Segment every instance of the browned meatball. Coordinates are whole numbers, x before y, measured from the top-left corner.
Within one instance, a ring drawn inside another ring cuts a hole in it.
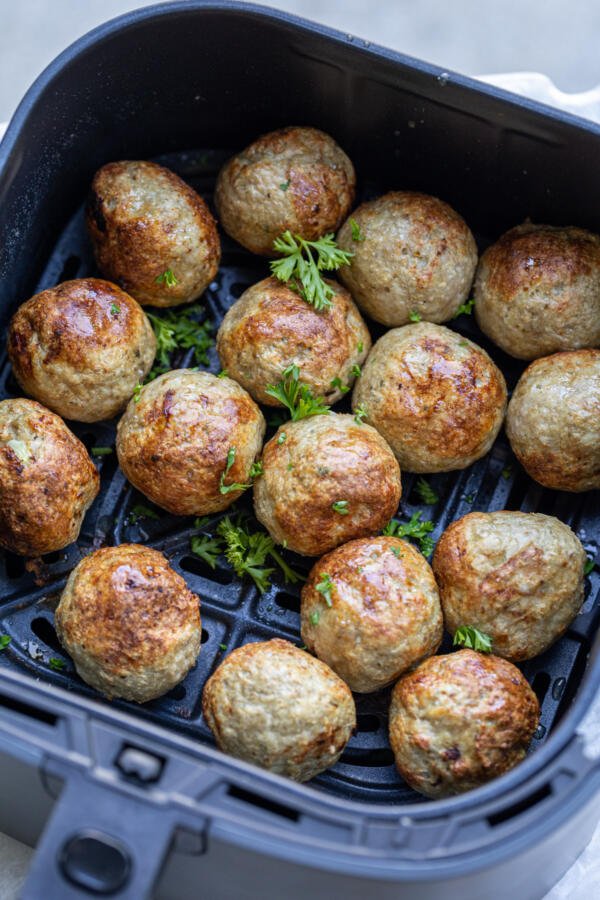
[[[156,340],[150,322],[138,303],[114,284],[98,279],[78,279],[65,282],[36,295],[19,307],[10,324],[8,339],[8,351],[16,379],[25,391],[65,418],[88,422],[111,418],[124,408],[138,382],[143,381],[152,366],[156,350]]]
[[[482,331],[507,353],[522,359],[535,359],[558,351],[600,346],[600,237],[582,229],[571,227],[562,228],[527,223],[510,230],[482,254],[475,285],[475,312],[477,321]]]
[[[443,623],[437,586],[430,567],[421,553],[408,543],[395,537],[376,537],[352,541],[327,554],[315,564],[302,591],[301,612],[301,633],[305,646],[333,669],[356,692],[375,691],[394,681],[404,672],[436,651],[442,639]]]
[[[234,483],[250,485],[250,468],[261,448],[266,425],[262,413],[245,390],[229,378],[219,378],[209,373],[190,370],[172,370],[144,386],[138,397],[131,400],[117,428],[117,452],[121,468],[133,485],[159,506],[177,515],[203,515],[226,509],[243,491],[229,489]]]
[[[433,560],[433,568],[439,586],[446,626],[452,635],[460,626],[474,626],[490,636],[494,653],[516,661],[528,659],[542,653],[562,635],[580,609],[583,598],[586,555],[580,541],[567,525],[552,516],[512,511],[499,511],[487,513],[472,512],[448,526],[438,543]]]
[[[84,446],[71,432],[59,417],[35,401],[16,399],[0,401],[0,546],[18,554],[34,557],[61,549],[77,539],[84,516],[99,491],[99,476]]]
[[[83,680],[110,698],[118,697],[142,703],[163,695],[182,680],[196,661],[201,645],[199,598],[188,589],[184,579],[171,568],[161,552],[135,544],[124,544],[97,550],[81,561],[71,573],[54,616],[57,634]]]
[[[504,377],[485,351],[472,342],[445,327],[427,323],[418,323],[389,331],[375,343],[354,389],[353,408],[366,411],[366,421],[375,427],[390,444],[403,470],[428,473],[466,468],[489,451],[502,424],[506,407],[507,392]]]
[[[336,402],[348,391],[355,379],[356,367],[363,363],[371,346],[370,334],[349,294],[342,286],[329,282],[335,290],[331,308],[318,311],[295,292],[272,276],[247,289],[227,313],[218,332],[217,347],[222,367],[259,402],[274,406],[282,404],[265,392],[268,385],[277,384],[288,366],[295,365],[299,368],[302,382],[308,385],[316,396],[323,396],[329,404]]]
[[[318,556],[351,539],[376,534],[396,512],[401,494],[400,470],[392,452],[382,437],[370,426],[357,423],[351,416],[329,413],[286,423],[264,447],[262,459],[264,473],[254,484],[254,502],[257,518],[266,527],[274,541],[304,555]]]
[[[539,706],[536,696],[518,669],[511,663],[499,657],[465,650],[450,654],[431,657],[400,679],[393,690],[389,722],[390,742],[395,755],[398,771],[411,787],[429,797],[438,798],[471,790],[507,772],[523,759],[538,724]]]
[[[337,238],[340,247],[355,254],[350,265],[340,268],[340,277],[361,309],[375,320],[389,326],[406,325],[415,313],[425,320],[438,323],[451,319],[468,296],[477,263],[477,248],[471,232],[459,214],[441,200],[424,194],[409,192],[391,192],[359,206],[341,228]],[[356,235],[357,225],[361,232]]]
[[[354,198],[355,174],[351,161],[331,137],[315,128],[291,126],[263,135],[226,163],[217,180],[215,200],[222,226],[229,235],[252,252],[274,257],[273,241],[287,229],[311,241],[337,229],[350,210]]]
[[[251,643],[234,650],[221,664],[206,684],[203,695],[203,714],[221,750],[232,755],[298,781],[307,781],[336,763],[356,725],[355,705],[350,690],[326,665],[285,640],[275,639],[267,642]]]
[[[534,361],[523,373],[513,393],[507,412],[506,429],[513,451],[530,476],[544,486],[558,490],[578,492],[600,488],[600,350],[585,349],[560,353]]]
[[[120,285],[144,305],[167,307],[190,302],[199,297],[216,275],[220,259],[220,245],[216,223],[203,199],[179,177],[169,170],[154,163],[143,161],[121,161],[107,164],[97,171],[93,180],[87,212],[87,225],[91,237],[98,266],[103,274]]]

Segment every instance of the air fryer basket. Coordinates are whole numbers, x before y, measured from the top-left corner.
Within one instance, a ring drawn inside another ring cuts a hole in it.
[[[358,729],[337,766],[303,788],[218,754],[200,712],[202,685],[227,652],[245,642],[280,636],[299,643],[299,591],[279,581],[263,596],[220,563],[214,572],[190,552],[191,520],[166,515],[135,520],[131,510],[143,499],[126,483],[114,456],[97,460],[103,485],[76,544],[32,569],[10,553],[0,559],[0,631],[13,639],[0,656],[0,759],[5,759],[0,828],[32,841],[49,812],[49,797],[61,793],[30,875],[25,897],[80,897],[107,878],[119,897],[144,898],[157,878],[174,833],[159,896],[193,897],[200,876],[208,897],[335,896],[360,896],[370,878],[380,896],[410,896],[415,884],[423,897],[506,897],[514,894],[514,872],[520,870],[521,900],[540,896],[583,847],[594,821],[592,803],[600,772],[574,731],[600,683],[600,665],[589,660],[600,613],[600,575],[596,568],[586,582],[586,601],[569,631],[551,650],[521,667],[541,700],[542,718],[527,762],[495,783],[458,799],[428,804],[399,779],[387,741],[388,691],[357,698]],[[177,171],[209,200],[218,168],[229,154],[262,131],[293,122],[319,125],[337,138],[357,165],[361,200],[398,186],[438,194],[459,209],[476,233],[480,249],[522,218],[600,228],[596,197],[600,129],[380,49],[285,16],[242,4],[187,2],[141,10],[96,30],[62,55],[29,91],[0,149],[0,319],[3,323],[22,299],[61,280],[96,273],[83,224],[82,203],[93,171],[108,159],[153,157]],[[52,625],[52,611],[69,571],[90,549],[126,541],[140,541],[162,550],[202,599],[203,643],[198,663],[180,687],[146,706],[103,701],[67,667],[56,672],[49,659],[63,654]],[[441,499],[434,508],[420,506],[409,475],[403,477],[402,513],[434,518],[436,540],[447,524],[470,510],[515,509],[553,513],[571,526],[595,555],[600,525],[598,494],[570,495],[545,491],[525,476],[502,435],[489,455],[467,470],[430,479]],[[216,324],[245,288],[267,274],[267,265],[224,237],[222,267],[205,296],[208,317]],[[513,386],[523,367],[489,343],[465,315],[451,324],[490,351]],[[114,423],[72,426],[88,447],[114,444]],[[0,398],[19,395],[4,354],[0,367]],[[33,795],[29,815],[14,807]],[[220,368],[213,349],[209,369]],[[188,353],[174,365],[192,365]]]

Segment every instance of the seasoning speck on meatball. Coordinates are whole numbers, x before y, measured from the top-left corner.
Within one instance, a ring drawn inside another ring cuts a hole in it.
[[[150,323],[139,303],[111,282],[91,278],[67,281],[34,296],[19,307],[10,324],[8,338],[8,352],[16,379],[26,392],[65,418],[85,422],[93,422],[111,418],[123,409],[131,396],[137,383],[143,381],[151,368],[156,350],[156,340]]]
[[[530,476],[545,487],[566,491],[578,492],[600,488],[600,350],[583,349],[554,354],[532,362],[521,377],[513,393],[507,412],[506,429],[513,451]]]
[[[34,401],[22,399],[0,401],[0,546],[15,553],[33,557],[61,549],[77,539],[85,514],[99,491],[98,473],[84,446],[67,427],[61,418]]]
[[[302,591],[301,610],[301,634],[306,646],[328,665],[356,692],[375,691],[394,681],[403,673],[436,651],[442,639],[443,621],[437,586],[430,567],[423,555],[411,545],[395,537],[377,537],[351,541],[326,555],[315,564]]]
[[[426,321],[441,323],[453,318],[469,294],[477,262],[477,249],[473,236],[463,219],[449,205],[434,197],[414,192],[391,192],[358,207],[340,229],[337,240],[341,249],[354,253],[351,265],[340,268],[340,277],[361,309],[372,318],[388,326],[403,326],[417,316]],[[361,239],[354,237],[358,228]]]
[[[505,659],[468,650],[462,650],[451,654],[431,657],[400,679],[393,690],[390,710],[389,733],[398,771],[411,787],[428,797],[439,798],[471,790],[507,772],[524,758],[539,721],[539,706],[536,696],[519,670]]]
[[[299,367],[302,382],[310,388],[314,396],[323,396],[329,405],[336,402],[349,390],[371,347],[370,335],[349,293],[335,282],[328,282],[335,290],[330,308],[319,311],[304,301],[297,293],[274,277],[270,277],[247,289],[227,313],[218,332],[217,347],[222,367],[260,403],[277,406],[279,402],[266,392],[267,386],[279,383],[282,372],[291,365]]]
[[[439,587],[447,630],[453,633],[461,626],[474,626],[491,637],[494,653],[516,661],[528,659],[540,654],[562,635],[580,609],[583,599],[586,555],[580,541],[568,526],[552,516],[514,511],[498,511],[486,513],[473,512],[452,523],[443,534],[435,550],[433,568]]]
[[[432,473],[466,468],[489,451],[502,424],[506,407],[507,392],[503,375],[484,350],[446,327],[424,322],[388,331],[375,343],[354,389],[353,408],[363,410],[369,423],[388,441],[403,470],[422,473]]]
[[[526,223],[507,232],[492,246],[487,249],[480,260],[475,285],[475,316],[482,331],[501,348],[514,357],[530,360],[548,355],[558,351],[600,346],[600,236],[575,227],[556,227]]]
[[[216,223],[203,199],[185,182],[170,170],[154,163],[143,161],[120,161],[106,164],[96,172],[92,184],[86,219],[98,266],[102,273],[125,289],[141,304],[166,307],[192,302],[200,296],[216,275],[220,259],[220,245]]]
[[[351,161],[331,137],[315,128],[291,126],[263,135],[226,163],[218,177],[215,194],[215,201],[221,223],[226,232],[248,250],[261,255],[274,256],[273,241],[288,229],[310,241],[336,230],[347,215],[354,199],[355,175]]]
[[[117,452],[121,468],[131,483],[157,505],[177,515],[204,515],[225,509],[241,495],[243,488],[233,489],[234,484],[249,486],[251,467],[261,448],[266,424],[261,412],[247,392],[232,379],[192,370],[173,370],[159,377],[142,388],[138,397],[131,400],[117,428]]]
[[[392,452],[382,437],[370,426],[358,423],[352,416],[328,413],[286,423],[264,447],[262,458],[263,473],[254,486],[254,502],[257,518],[266,527],[274,541],[304,555],[318,556],[351,539],[376,534],[396,512],[401,494],[400,470]]]
[[[199,598],[188,589],[184,579],[171,568],[161,552],[135,544],[123,544],[97,550],[82,560],[71,573],[61,597],[55,616],[56,631],[62,644],[72,658],[78,673],[83,680],[110,698],[121,698],[143,703],[160,696],[180,682],[195,663],[200,650],[201,636]]]
[[[309,780],[336,763],[356,725],[355,705],[349,688],[328,666],[283,639],[274,639],[267,642],[250,643],[233,651],[221,664],[206,684],[203,695],[203,714],[221,750],[246,761],[301,782]]]

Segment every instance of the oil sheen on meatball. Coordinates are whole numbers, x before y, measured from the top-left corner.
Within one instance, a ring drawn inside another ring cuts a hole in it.
[[[24,391],[65,418],[85,422],[93,422],[111,418],[123,409],[131,396],[137,383],[143,381],[151,368],[156,350],[156,340],[150,322],[139,304],[114,284],[98,279],[75,279],[43,291],[21,305],[9,324],[8,351],[15,376]]]
[[[82,560],[70,575],[55,614],[56,631],[62,644],[71,657],[81,678],[109,698],[120,698],[143,703],[160,696],[180,682],[195,663],[200,650],[201,636],[199,598],[188,589],[184,579],[171,568],[162,553],[140,545],[124,544],[97,550]]]
[[[575,227],[556,227],[526,223],[507,232],[483,254],[479,265],[475,286],[475,313],[478,324],[485,334],[506,352],[517,358],[530,360],[548,355],[558,351],[600,346],[600,236]]]
[[[401,494],[400,470],[392,452],[382,437],[370,426],[357,423],[352,416],[329,413],[284,424],[264,447],[262,459],[264,473],[254,483],[254,502],[256,515],[275,541],[302,555],[315,556],[320,555],[353,538],[375,535],[396,512]]]
[[[117,449],[120,466],[131,483],[157,505],[177,515],[204,515],[225,509],[241,495],[243,489],[225,490],[233,484],[250,485],[250,469],[261,448],[265,425],[262,413],[244,389],[227,377],[219,378],[209,373],[190,370],[173,370],[159,377],[142,388],[139,397],[131,400],[118,426]]]
[[[274,257],[273,241],[287,229],[311,241],[336,230],[347,215],[354,199],[355,175],[351,161],[331,137],[315,128],[291,126],[263,135],[226,163],[219,175],[216,186],[215,201],[222,226],[229,235],[251,252]]]
[[[600,488],[600,350],[585,349],[554,354],[532,362],[519,379],[508,407],[506,429],[513,451],[530,476],[545,487],[566,491],[578,492]]]
[[[0,546],[17,554],[34,557],[61,549],[77,539],[86,512],[99,492],[98,473],[84,446],[67,427],[61,418],[34,401],[22,399],[0,401]]]
[[[301,611],[301,634],[306,647],[327,664],[356,692],[374,692],[394,681],[403,673],[436,651],[442,639],[443,623],[438,589],[429,564],[417,549],[399,538],[382,536],[351,541],[327,554],[315,564],[302,590]],[[329,588],[323,593],[324,582]]]
[[[220,243],[215,221],[203,199],[175,173],[154,163],[143,161],[120,161],[106,164],[94,175],[87,211],[87,224],[99,269],[108,278],[116,282],[144,305],[167,307],[191,302],[200,296],[216,275],[220,259]]]
[[[494,653],[515,661],[526,660],[542,653],[563,634],[580,609],[584,593],[584,570],[586,555],[580,541],[569,527],[554,517],[542,514],[511,511],[498,511],[489,513],[473,512],[452,523],[443,534],[435,550],[433,568],[439,586],[446,626],[452,635],[460,626],[474,626],[490,636]]]
[[[339,246],[355,254],[350,265],[340,268],[340,277],[361,309],[372,318],[388,326],[406,325],[416,314],[426,321],[441,323],[453,318],[469,294],[477,261],[477,249],[473,236],[462,218],[449,205],[434,197],[414,192],[391,192],[357,207],[341,228],[337,238]]]
[[[214,734],[218,747],[227,753],[276,773],[302,782],[307,781],[337,762],[357,723],[354,702],[348,687],[328,666],[283,639],[276,639],[266,642],[249,643],[230,653],[207,682],[203,695],[203,716]]]
[[[399,773],[413,789],[431,798],[439,798],[461,793],[480,786],[510,770],[524,758],[539,721],[539,706],[536,696],[519,670],[505,659],[465,649],[451,654],[431,657],[400,679],[393,690],[389,723],[390,740]]]
[[[308,385],[315,396],[323,396],[329,405],[340,399],[354,383],[356,368],[363,363],[371,347],[370,335],[349,293],[341,286],[329,282],[335,290],[331,308],[318,311],[287,286],[271,276],[247,289],[227,313],[218,332],[217,347],[222,367],[259,402],[273,406],[281,404],[265,391],[269,385],[277,384],[288,366],[295,365],[299,368],[302,382]]]
[[[502,424],[506,407],[507,392],[503,375],[485,351],[472,342],[445,327],[423,322],[388,331],[375,343],[354,389],[353,409],[366,411],[366,421],[375,427],[391,446],[403,470],[422,473],[431,473],[466,468],[489,451]]]

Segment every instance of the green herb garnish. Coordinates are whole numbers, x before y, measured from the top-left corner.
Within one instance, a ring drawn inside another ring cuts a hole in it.
[[[236,447],[230,447],[227,454],[226,465],[225,469],[221,474],[219,490],[221,494],[227,494],[233,491],[243,491],[251,487],[251,483],[239,483],[235,482],[230,484],[225,485],[225,479],[235,462],[236,452]]]
[[[351,389],[346,385],[344,385],[339,377],[335,377],[330,383],[330,386],[334,389],[339,390],[342,394],[346,394]]]
[[[349,513],[348,504],[348,500],[339,500],[332,503],[332,509],[336,512],[341,515],[348,515]]]
[[[276,385],[268,385],[265,392],[276,399],[289,410],[291,421],[297,421],[306,417],[328,413],[329,408],[322,397],[314,397],[309,387],[300,381],[300,369],[294,365],[290,365],[282,372],[282,380]]]
[[[367,416],[367,412],[363,405],[359,404],[354,411],[354,418],[355,422],[359,425],[363,425],[363,421]]]
[[[595,559],[592,557],[588,557],[584,566],[584,575],[589,575],[594,568],[595,564]]]
[[[295,583],[303,578],[290,568],[275,548],[274,542],[270,536],[264,532],[259,531],[251,532],[245,526],[244,520],[240,517],[234,522],[228,515],[218,524],[217,533],[222,540],[226,558],[239,577],[246,575],[251,578],[262,594],[271,586],[270,577],[275,570],[264,565],[269,556],[279,567],[283,573],[286,582]]]
[[[354,364],[351,369],[351,373],[353,376],[357,378],[361,376],[361,366],[357,364]]]
[[[415,310],[411,310],[409,314],[409,318],[410,322],[415,323],[416,323],[420,322],[422,318],[419,312]]]
[[[364,343],[361,341],[360,341],[357,346],[357,351],[358,353],[362,353],[364,349]]]
[[[162,284],[169,288],[175,287],[178,283],[178,280],[170,267],[161,274],[155,278],[155,283]]]
[[[331,593],[334,586],[328,573],[321,573],[320,580],[315,586],[317,591],[322,594],[326,603],[330,608],[332,605],[332,600]]]
[[[227,645],[224,643],[220,643],[219,645],[219,649],[223,651],[227,650]]]
[[[310,623],[315,626],[319,623],[320,617],[320,613],[316,610],[311,613],[310,618]]]
[[[96,447],[92,447],[91,452],[92,456],[96,457],[100,457],[109,455],[113,453],[113,448],[104,446],[100,446]]]
[[[120,306],[116,305],[118,304],[112,303],[110,309],[110,314],[114,316],[118,316],[121,310]]]
[[[142,518],[147,518],[157,520],[161,518],[154,510],[143,504],[136,504],[131,510],[128,516],[127,523],[130,524],[135,524]]]
[[[139,382],[134,388],[132,395],[132,398],[135,404],[139,402],[141,395],[142,386]]]
[[[258,460],[253,463],[251,467],[250,474],[250,478],[253,479],[262,476],[264,473],[264,469],[262,461]]]
[[[65,661],[60,658],[56,657],[49,657],[49,664],[52,669],[56,671],[60,671],[64,669],[66,665]]]
[[[199,304],[195,304],[178,311],[170,310],[164,311],[159,315],[147,312],[149,318],[156,336],[157,348],[154,366],[148,377],[149,381],[171,369],[171,357],[174,351],[193,349],[195,362],[200,365],[208,365],[209,361],[207,350],[214,345],[214,341],[211,335],[213,330],[211,323],[207,320],[199,321],[199,316],[203,311]]]
[[[277,439],[277,444],[280,445],[284,443],[287,437],[286,433],[285,432],[281,432]]]
[[[365,239],[365,235],[361,231],[360,226],[355,219],[351,218],[350,217],[350,221],[352,240],[356,242],[363,242]]]
[[[421,521],[421,512],[417,511],[411,517],[409,523],[402,523],[393,518],[385,527],[382,532],[384,535],[400,537],[409,537],[416,541],[419,545],[419,547],[424,556],[429,556],[432,552],[434,547],[434,543],[430,535],[434,527],[433,523],[429,520]]]
[[[283,191],[286,192],[290,184],[290,179],[288,179],[288,180],[284,182],[279,184],[279,188]]]
[[[222,551],[222,547],[221,542],[217,538],[206,535],[196,535],[191,538],[191,549],[194,554],[201,558],[214,570],[216,567],[216,562]]]
[[[308,241],[298,235],[294,235],[288,230],[273,242],[273,249],[283,257],[270,262],[271,273],[281,281],[285,282],[307,302],[318,310],[330,308],[335,291],[321,276],[322,271],[338,270],[341,266],[350,264],[353,254],[338,248],[333,233],[328,234],[315,241]]]
[[[506,480],[509,480],[512,474],[512,467],[511,465],[507,465],[507,466],[503,468],[501,473],[503,478]]]
[[[223,369],[218,373],[217,377],[221,379],[227,377],[229,377],[229,374],[227,370]]]
[[[460,305],[457,310],[453,318],[457,318],[459,316],[463,314],[468,315],[472,314],[475,302],[475,298],[473,297],[469,299],[464,303]]]
[[[454,635],[453,642],[453,646],[460,646],[489,654],[492,650],[492,642],[490,637],[483,632],[472,626],[461,626],[456,631]]]
[[[439,496],[426,480],[422,477],[417,480],[415,488],[423,503],[427,505],[434,505],[439,501]]]
[[[4,650],[9,645],[11,641],[11,637],[10,636],[6,634],[2,634],[1,636],[0,634],[0,651]]]

